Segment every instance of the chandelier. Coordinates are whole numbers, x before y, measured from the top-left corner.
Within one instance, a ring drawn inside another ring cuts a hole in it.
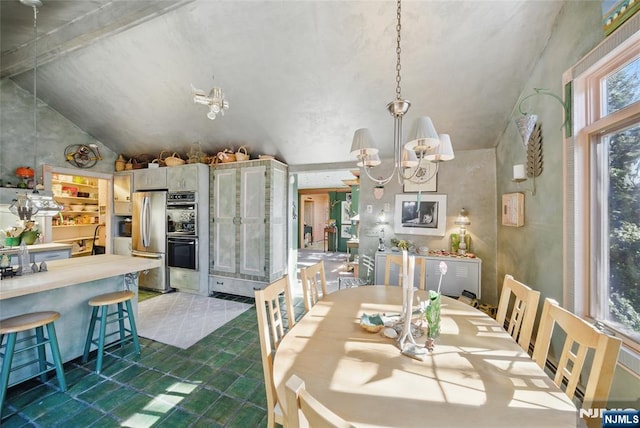
[[[229,104],[225,97],[221,88],[217,87],[212,88],[207,95],[203,90],[197,89],[192,85],[193,99],[194,103],[209,106],[209,111],[206,116],[211,120],[214,120],[218,114],[224,115],[224,110],[229,109]]]
[[[409,136],[409,140],[406,144],[402,143],[402,118],[409,110],[411,103],[401,97],[401,0],[397,0],[396,49],[397,56],[396,69],[396,99],[387,105],[387,109],[394,119],[394,167],[392,172],[387,178],[373,178],[371,169],[382,163],[378,154],[379,150],[376,146],[371,132],[365,128],[357,129],[354,135],[350,154],[358,158],[357,166],[363,167],[367,176],[378,185],[384,185],[388,183],[397,175],[398,181],[401,185],[406,181],[421,183],[428,181],[437,174],[440,162],[447,161],[454,159],[454,155],[449,134],[437,134],[434,125],[429,117],[421,117],[417,119]],[[425,175],[425,170],[429,163],[435,163],[436,167],[430,173]]]
[[[53,198],[51,195],[44,195],[39,192],[37,182],[37,150],[37,142],[38,138],[37,123],[37,19],[38,7],[42,6],[42,1],[38,0],[20,0],[21,3],[33,9],[34,55],[33,53],[34,61],[33,77],[34,81],[33,100],[33,113],[34,135],[33,141],[34,147],[34,188],[33,192],[24,194],[19,194],[9,207],[10,211],[22,220],[31,220],[32,217],[37,214],[41,216],[53,216],[60,212],[62,208]]]

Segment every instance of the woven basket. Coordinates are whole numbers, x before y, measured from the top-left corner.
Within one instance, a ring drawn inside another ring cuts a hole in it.
[[[245,147],[243,146],[238,149],[239,150],[235,153],[235,157],[237,161],[244,161],[249,160],[250,157]]]
[[[220,162],[225,163],[235,162],[236,160],[236,154],[231,151],[232,150],[226,149],[223,151],[218,153],[217,156],[220,161]]]
[[[180,155],[175,152],[170,156],[165,158],[164,160],[167,167],[170,167],[182,165],[186,162],[180,157]]]

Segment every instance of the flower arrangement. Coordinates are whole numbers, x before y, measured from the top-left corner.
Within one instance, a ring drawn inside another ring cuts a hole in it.
[[[400,250],[404,251],[408,251],[410,249],[409,248],[413,247],[413,243],[411,241],[403,240],[399,240],[393,237],[390,241],[392,245],[392,246],[396,247]]]
[[[40,234],[39,226],[37,222],[29,220],[30,221],[17,220],[15,225],[4,230],[0,230],[0,237],[3,237],[7,246],[18,246],[24,240],[26,245],[30,245],[34,243]]]

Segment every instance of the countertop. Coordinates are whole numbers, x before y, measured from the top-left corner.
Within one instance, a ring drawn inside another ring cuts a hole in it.
[[[30,274],[23,276],[0,280],[0,300],[12,298],[97,280],[160,267],[162,262],[158,259],[153,259],[107,254],[58,260],[54,260],[47,262],[48,271]]]
[[[72,246],[71,244],[53,243],[46,243],[40,244],[27,245],[27,248],[30,253],[33,253],[49,251],[66,250],[71,250]],[[11,255],[18,254],[19,250],[19,246],[13,246],[7,247],[0,248],[0,255],[5,253]]]

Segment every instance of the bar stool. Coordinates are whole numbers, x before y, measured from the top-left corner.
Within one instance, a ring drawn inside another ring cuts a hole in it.
[[[60,390],[64,392],[67,388],[63,370],[62,362],[54,326],[54,321],[60,317],[60,313],[53,311],[44,311],[25,314],[0,320],[0,349],[5,348],[5,352],[0,354],[3,358],[0,379],[1,384],[0,409],[2,408],[9,384],[10,372],[39,362],[39,372],[33,376],[40,376],[41,382],[46,382],[46,372],[55,367]],[[24,363],[12,369],[12,362],[15,354],[29,350],[37,348],[38,358]],[[35,335],[24,337],[17,340],[18,333],[24,332],[35,329]],[[45,347],[49,344],[54,363],[47,361]],[[20,344],[24,342],[28,342],[22,347],[16,348],[16,343]],[[45,338],[43,327],[46,327],[48,338]],[[7,339],[6,345],[2,345],[5,335]]]
[[[136,354],[140,355],[140,350],[137,332],[131,301],[135,294],[131,291],[118,291],[97,296],[91,299],[88,303],[93,308],[82,360],[85,364],[88,360],[90,349],[92,344],[97,345],[97,353],[96,374],[101,373],[106,338],[116,334],[120,334],[120,340],[109,345],[119,344],[123,344],[127,341],[132,340],[135,348]],[[107,335],[106,330],[106,325],[117,321],[120,329]],[[100,328],[97,340],[93,339],[96,321],[100,321]],[[108,313],[109,306],[117,304],[117,312]],[[124,319],[129,319],[129,329],[125,328]],[[101,313],[98,317],[98,309],[101,309]],[[126,337],[126,333],[130,333],[130,336]],[[127,307],[123,308],[123,303]]]

